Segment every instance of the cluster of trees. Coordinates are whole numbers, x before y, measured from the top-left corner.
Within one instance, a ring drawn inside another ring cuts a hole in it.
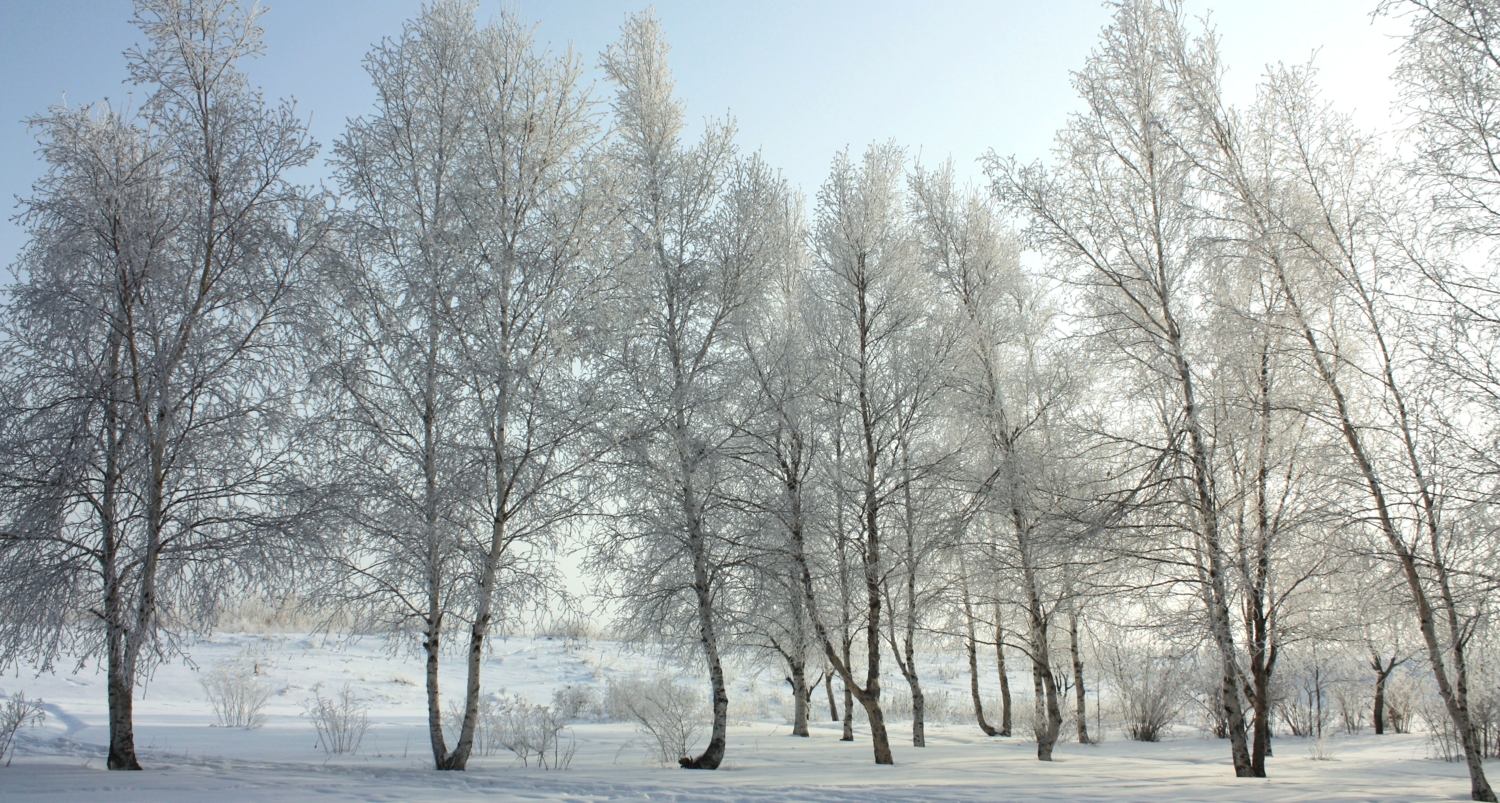
[[[405,636],[423,653],[434,766],[462,770],[474,746],[486,639],[497,621],[562,602],[556,555],[580,543],[624,634],[679,645],[712,683],[712,739],[682,766],[715,769],[727,750],[726,653],[749,652],[783,663],[796,700],[794,732],[804,737],[818,684],[852,740],[855,702],[869,723],[876,763],[892,762],[882,686],[898,674],[911,693],[914,745],[924,745],[923,654],[940,634],[966,649],[976,722],[988,735],[1012,733],[1006,649],[1031,668],[1037,757],[1049,761],[1071,703],[1077,737],[1089,741],[1081,631],[1091,623],[1141,635],[1165,655],[1201,651],[1214,667],[1213,705],[1239,776],[1265,775],[1279,655],[1298,643],[1355,644],[1384,682],[1399,659],[1398,632],[1414,632],[1470,771],[1473,799],[1492,801],[1470,699],[1492,653],[1500,284],[1496,279],[1500,9],[1492,0],[1392,0],[1379,9],[1411,21],[1398,74],[1412,119],[1400,160],[1320,97],[1311,68],[1273,66],[1246,107],[1224,100],[1216,36],[1170,0],[1123,0],[1073,84],[1082,100],[1046,164],[985,156],[986,187],[961,186],[949,164],[925,168],[892,142],[838,155],[811,205],[756,155],[738,150],[732,120],[709,120],[690,141],[655,17],[634,15],[598,63],[615,92],[606,103],[590,94],[578,55],[547,51],[513,13],[479,26],[471,3],[437,0],[366,59],[377,101],[331,147],[337,190],[296,187],[285,175],[317,157],[293,106],[265,101],[240,70],[261,49],[255,11],[233,0],[136,0],[146,47],[126,54],[142,105],[56,107],[34,121],[48,170],[22,208],[29,234],[0,321],[0,661],[98,659],[109,673],[110,768],[136,768],[130,701],[149,668],[251,588]],[[438,669],[452,638],[466,659],[465,714],[454,745],[445,741]],[[981,648],[994,650],[1003,699],[999,729],[987,722],[979,690]]]

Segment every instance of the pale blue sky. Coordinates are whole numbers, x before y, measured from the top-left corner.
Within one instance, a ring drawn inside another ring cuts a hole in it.
[[[951,155],[965,176],[980,178],[974,160],[989,148],[1028,159],[1045,157],[1054,132],[1076,106],[1068,73],[1082,65],[1109,13],[1097,0],[870,2],[806,0],[729,3],[660,0],[654,4],[672,48],[672,65],[692,120],[733,112],[742,148],[758,150],[812,197],[835,151],[893,137],[932,164]],[[23,120],[66,98],[70,105],[126,95],[123,50],[138,40],[128,0],[0,0],[0,247],[0,265],[9,265],[22,243],[22,231],[9,219],[42,170]],[[1246,98],[1266,63],[1306,61],[1316,49],[1326,91],[1367,127],[1384,125],[1394,95],[1388,83],[1398,22],[1370,20],[1375,0],[1190,0],[1195,16],[1209,10],[1222,38],[1232,97]],[[398,33],[402,22],[416,13],[420,0],[264,0],[267,56],[247,66],[251,79],[273,97],[295,97],[326,151],[348,117],[366,112],[372,93],[360,62],[372,42]],[[624,14],[649,4],[624,0],[536,0],[513,4],[556,49],[571,43],[592,69],[600,50],[613,40]],[[498,14],[498,0],[485,0],[481,17]],[[300,178],[314,182],[325,175],[321,165]]]

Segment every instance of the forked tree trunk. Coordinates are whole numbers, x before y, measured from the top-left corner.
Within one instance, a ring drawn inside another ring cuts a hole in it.
[[[970,689],[977,725],[986,736],[996,736],[997,732],[985,719],[980,688],[978,668],[975,618],[970,594],[967,573],[960,573],[960,589],[966,625],[966,653],[970,676]]]
[[[1385,661],[1372,650],[1372,661],[1371,666],[1376,673],[1372,717],[1373,728],[1376,735],[1384,735],[1385,729],[1385,697],[1387,682],[1393,671],[1401,662],[1396,655],[1392,655],[1389,661]]]
[[[1054,749],[1061,726],[1062,717],[1058,700],[1058,691],[1055,679],[1044,661],[1033,657],[1034,711],[1033,725],[1037,746],[1037,755],[1039,761],[1051,761]]]
[[[979,680],[976,644],[972,632],[966,640],[966,650],[971,682],[970,685],[971,697],[977,724],[981,731],[987,736],[996,736],[998,732],[986,721],[984,712]]]
[[[1033,728],[1037,744],[1038,761],[1051,761],[1053,750],[1061,728],[1062,718],[1058,697],[1057,682],[1051,670],[1048,624],[1033,575],[1029,569],[1022,569],[1028,595],[1028,612],[1030,623],[1030,650],[1032,662],[1034,715]]]

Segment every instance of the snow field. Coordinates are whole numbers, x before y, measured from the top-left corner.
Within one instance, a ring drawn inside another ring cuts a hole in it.
[[[1430,760],[1425,736],[1413,735],[1341,737],[1330,742],[1330,760],[1313,760],[1306,739],[1277,739],[1268,779],[1233,779],[1226,744],[1181,727],[1166,743],[1134,743],[1111,731],[1101,745],[1060,744],[1052,764],[1035,761],[1035,745],[1023,737],[987,739],[967,720],[967,675],[938,668],[929,682],[939,697],[947,693],[949,722],[928,722],[928,748],[911,748],[908,723],[890,723],[897,766],[875,767],[863,726],[852,743],[839,742],[821,688],[814,697],[812,738],[790,737],[789,695],[772,672],[742,669],[732,688],[734,715],[726,766],[712,773],[658,767],[630,723],[579,721],[571,726],[578,750],[568,771],[525,769],[508,751],[474,758],[467,773],[432,772],[420,659],[390,650],[382,638],[340,643],[313,636],[225,634],[192,646],[190,663],[180,660],[161,666],[136,702],[136,741],[148,770],[136,774],[103,770],[107,741],[104,683],[92,664],[75,673],[24,671],[0,679],[0,691],[44,698],[49,715],[43,727],[23,732],[13,764],[0,770],[0,803],[27,801],[213,801],[574,801],[1162,801],[1433,801],[1465,798],[1468,784],[1462,766]],[[497,638],[485,669],[487,687],[546,703],[565,684],[589,686],[602,697],[609,678],[634,673],[689,674],[611,642]],[[251,660],[277,689],[264,709],[266,724],[253,730],[219,727],[199,680],[200,670],[230,660]],[[356,754],[329,756],[318,744],[304,705],[318,688],[325,694],[347,682],[369,709],[370,728]],[[445,698],[462,690],[461,663],[449,660],[443,670]]]

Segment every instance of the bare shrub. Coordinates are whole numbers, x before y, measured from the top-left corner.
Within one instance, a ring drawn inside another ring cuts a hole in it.
[[[1131,650],[1117,647],[1103,652],[1111,682],[1119,699],[1123,728],[1129,738],[1136,741],[1158,742],[1174,723],[1187,699],[1184,693],[1186,674],[1179,666],[1178,660],[1145,649]]]
[[[473,754],[491,756],[507,749],[522,760],[524,766],[535,765],[544,769],[568,769],[576,749],[576,742],[566,728],[570,718],[558,707],[534,704],[518,696],[507,695],[503,689],[498,693],[479,698],[472,747]],[[456,741],[461,731],[464,710],[458,700],[451,700],[444,718],[444,727],[450,741]]]
[[[1482,756],[1489,759],[1500,758],[1500,690],[1481,668],[1472,674],[1468,700],[1471,725]],[[1465,759],[1463,744],[1441,698],[1430,694],[1424,696],[1417,708],[1428,736],[1429,749],[1432,757],[1451,762],[1461,761]]]
[[[707,716],[703,694],[696,688],[679,682],[672,677],[663,675],[647,681],[636,676],[610,680],[607,690],[607,706],[615,720],[633,722],[655,757],[662,765],[676,765],[681,758],[688,757],[703,735]]]
[[[955,714],[949,690],[941,688],[932,688],[923,690],[924,714],[924,722],[932,724],[950,723]],[[892,684],[896,687],[890,689],[887,697],[883,695],[882,710],[888,720],[900,721],[914,719],[914,706],[912,697],[908,686]],[[957,713],[961,717],[968,713],[968,709],[962,709]]]
[[[476,755],[491,756],[499,752],[503,747],[498,737],[499,726],[497,702],[490,696],[481,696],[478,701],[476,722],[471,750]],[[464,708],[458,699],[450,699],[443,721],[444,728],[449,744],[456,743],[461,732]]]
[[[1362,732],[1365,726],[1365,717],[1371,702],[1371,696],[1365,693],[1364,686],[1353,682],[1342,682],[1334,685],[1332,691],[1332,697],[1337,710],[1341,727],[1345,734],[1356,735]]]
[[[1411,673],[1398,671],[1388,679],[1385,691],[1385,724],[1392,733],[1403,734],[1411,732],[1413,720],[1417,713],[1417,701],[1420,696],[1419,690],[1420,685]]]
[[[555,690],[551,707],[562,718],[568,722],[582,721],[589,722],[602,722],[610,720],[610,715],[602,698],[595,686],[582,684],[569,684]]]
[[[1311,760],[1324,761],[1336,760],[1336,752],[1333,745],[1333,739],[1329,736],[1319,735],[1308,740],[1309,757]]]
[[[5,764],[8,768],[13,757],[13,748],[16,735],[22,728],[39,726],[45,721],[45,712],[42,699],[29,699],[21,692],[7,699],[3,707],[0,707],[0,758],[5,758]]]
[[[1276,704],[1276,712],[1294,736],[1308,738],[1323,738],[1331,712],[1328,701],[1332,685],[1327,668],[1322,663],[1312,662],[1304,667],[1302,671],[1286,674],[1284,690]]]
[[[253,729],[264,724],[265,716],[261,713],[265,704],[278,690],[275,685],[256,673],[257,664],[243,657],[235,660],[220,662],[201,676],[199,680],[221,727]]]
[[[533,762],[542,769],[567,769],[576,751],[576,741],[567,727],[567,720],[548,706],[536,704],[513,697],[502,699],[496,707],[496,740],[522,760],[524,766],[531,766]]]
[[[318,734],[318,742],[329,755],[352,753],[357,750],[369,726],[367,706],[355,696],[350,683],[346,682],[335,695],[328,697],[321,696],[321,683],[314,687],[314,699],[304,702],[306,714],[312,719]]]
[[[1442,701],[1436,697],[1428,696],[1417,706],[1419,715],[1424,723],[1428,738],[1428,747],[1432,757],[1449,762],[1456,762],[1464,759],[1463,746]]]

